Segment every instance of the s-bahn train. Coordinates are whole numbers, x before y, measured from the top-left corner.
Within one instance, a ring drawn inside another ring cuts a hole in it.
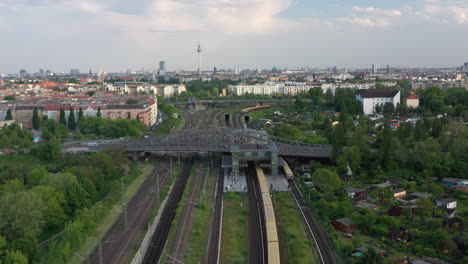
[[[292,180],[294,179],[294,175],[288,164],[283,159],[284,166],[283,164],[283,169],[287,180]]]
[[[263,105],[265,106],[259,106],[247,108],[242,110],[241,113],[248,113],[254,111],[265,109],[271,108],[271,106],[267,105]]]
[[[280,259],[278,233],[273,205],[270,195],[270,191],[268,186],[268,182],[262,169],[260,166],[256,165],[257,176],[262,197],[264,213],[267,244],[268,264],[280,264]]]

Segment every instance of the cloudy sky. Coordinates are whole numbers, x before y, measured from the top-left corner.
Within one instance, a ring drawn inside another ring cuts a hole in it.
[[[250,68],[279,66],[288,68],[333,66],[346,67],[369,67],[372,63],[402,67],[419,66],[437,67],[448,66],[458,66],[468,60],[468,0],[130,0],[0,0],[0,72],[18,72],[22,67],[33,73],[42,68],[58,72],[78,68],[82,71],[115,71],[156,67],[157,60],[166,60],[169,70],[183,69],[194,70],[197,64],[196,46],[200,40],[203,51],[203,69],[222,68]]]

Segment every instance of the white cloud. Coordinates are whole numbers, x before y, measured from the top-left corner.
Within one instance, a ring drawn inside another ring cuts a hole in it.
[[[463,3],[443,1],[437,1],[433,0],[431,1],[426,1],[427,5],[420,11],[419,11],[414,14],[428,23],[437,24],[468,24],[468,5]]]
[[[390,10],[382,9],[374,7],[364,7],[354,6],[353,8],[352,6],[352,11],[355,11],[356,13],[372,15],[373,16],[381,16],[396,17],[400,17],[402,16],[402,12],[399,10]]]
[[[375,7],[367,7],[353,6],[351,9],[351,13],[349,16],[336,19],[337,23],[342,26],[350,26],[359,27],[355,29],[360,31],[360,28],[383,28],[390,27],[396,24],[401,20],[404,15],[402,11],[398,10],[391,10],[383,9]]]

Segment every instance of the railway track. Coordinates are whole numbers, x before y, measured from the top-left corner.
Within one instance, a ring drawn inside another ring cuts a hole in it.
[[[214,204],[214,209],[212,217],[211,229],[209,237],[208,248],[205,260],[207,264],[219,264],[220,252],[222,227],[223,205],[224,192],[223,188],[224,184],[224,174],[222,169],[219,169],[218,178],[216,189],[216,196]]]
[[[321,263],[326,264],[341,264],[333,248],[329,245],[328,240],[328,236],[312,214],[310,209],[304,199],[298,187],[294,181],[292,181],[291,188],[295,201],[305,220],[309,230],[313,238],[318,250],[321,262]]]
[[[161,186],[166,186],[171,171],[168,169],[169,165],[166,157],[161,157],[154,163],[159,165],[153,170],[151,174],[144,182],[138,191],[127,204],[127,229],[125,229],[125,216],[123,212],[117,220],[104,236],[102,240],[102,259],[103,263],[126,263],[131,256],[132,250],[138,242],[139,238],[144,234],[147,223],[153,209],[158,203],[156,192],[158,181],[161,190]],[[96,248],[89,257],[89,263],[100,263],[100,256],[99,248]]]
[[[181,176],[177,180],[170,195],[159,222],[154,233],[153,233],[150,245],[143,261],[143,263],[153,264],[158,262],[165,246],[167,237],[169,233],[172,221],[176,213],[177,206],[182,196],[188,179],[190,175],[190,171],[192,167],[194,162],[193,158],[191,158],[184,162],[184,167]]]
[[[249,207],[248,226],[249,237],[248,242],[248,263],[253,264],[258,264],[267,263],[266,236],[266,232],[264,224],[265,223],[264,218],[263,209],[261,203],[261,194],[259,185],[254,167],[254,166],[251,162],[247,171],[248,200]]]
[[[200,163],[198,170],[193,177],[194,177],[190,187],[189,194],[186,201],[185,200],[185,205],[182,211],[174,240],[167,263],[179,263],[184,262],[187,256],[187,252],[190,236],[192,232],[195,212],[198,201],[198,196],[202,188],[204,179],[207,174],[201,170],[204,164]]]

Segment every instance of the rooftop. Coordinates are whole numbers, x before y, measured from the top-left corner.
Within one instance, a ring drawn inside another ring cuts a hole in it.
[[[406,98],[411,100],[414,99],[415,100],[420,98],[414,93],[412,91],[408,97]]]
[[[390,90],[382,89],[371,89],[365,90],[367,89],[362,89],[358,91],[358,94],[363,98],[392,98],[396,96],[399,92],[399,91]]]
[[[354,223],[351,219],[346,217],[347,218],[343,218],[335,220],[336,221],[346,226],[350,226],[354,225]]]

